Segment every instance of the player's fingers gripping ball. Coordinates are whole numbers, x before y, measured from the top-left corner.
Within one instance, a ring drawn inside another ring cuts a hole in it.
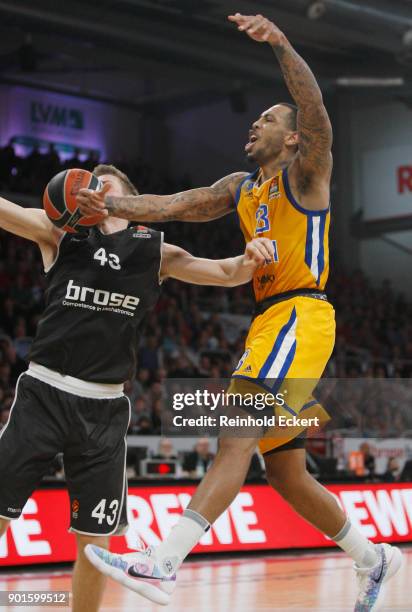
[[[65,231],[75,233],[94,225],[102,220],[103,214],[97,214],[90,216],[85,216],[80,212],[76,198],[79,190],[85,188],[96,191],[102,189],[103,185],[101,181],[89,171],[82,169],[70,169],[61,172],[54,176],[49,182],[45,189],[43,196],[43,204],[45,212],[53,224]]]

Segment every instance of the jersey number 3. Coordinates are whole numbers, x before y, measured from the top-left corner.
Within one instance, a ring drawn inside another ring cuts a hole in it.
[[[264,233],[270,229],[270,222],[268,216],[268,204],[261,204],[256,212],[256,225],[255,234]]]
[[[95,252],[93,258],[99,261],[102,267],[108,263],[111,268],[115,270],[120,270],[121,268],[119,257],[115,254],[111,253],[106,254],[106,250],[102,247]]]

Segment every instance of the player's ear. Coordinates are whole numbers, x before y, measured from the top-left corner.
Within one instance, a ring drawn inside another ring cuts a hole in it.
[[[299,139],[298,132],[288,132],[285,137],[285,144],[290,147],[298,146],[299,142]]]

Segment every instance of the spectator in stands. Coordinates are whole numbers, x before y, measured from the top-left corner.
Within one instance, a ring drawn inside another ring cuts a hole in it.
[[[364,468],[368,477],[374,477],[376,469],[375,464],[375,458],[370,449],[370,445],[365,442],[360,445],[359,449],[363,454],[363,462]]]
[[[4,335],[0,340],[0,348],[1,354],[10,367],[10,383],[14,386],[16,383],[19,376],[23,372],[27,369],[27,364],[20,357],[17,352],[15,344],[12,343],[10,338]]]
[[[140,416],[137,422],[137,426],[136,431],[132,432],[138,435],[154,435],[155,433],[153,427],[152,421],[150,417],[145,415],[141,415],[143,416]]]
[[[142,395],[136,399],[133,404],[131,402],[131,415],[129,429],[130,433],[138,433],[140,428],[139,424],[142,417],[146,417],[150,422],[150,428],[152,429],[150,409],[149,408],[146,396]]]
[[[61,168],[60,159],[55,147],[54,143],[50,143],[48,149],[47,153],[42,156],[42,164],[40,178],[44,186],[53,176],[59,172]]]
[[[196,443],[193,451],[185,455],[182,466],[183,473],[192,478],[202,478],[213,461],[214,455],[210,450],[210,442],[208,438],[200,438]]]
[[[70,159],[67,159],[64,165],[65,170],[66,169],[83,167],[82,163],[80,160],[80,149],[75,147],[73,155]]]
[[[159,397],[159,399],[155,399],[152,403],[152,419],[153,429],[158,436],[161,432],[162,418],[162,410],[163,408],[162,401]]]
[[[0,312],[0,326],[3,332],[11,336],[15,327],[17,319],[17,314],[16,303],[8,294],[2,302],[2,306]]]
[[[388,482],[393,482],[399,480],[401,473],[400,465],[398,459],[395,457],[390,457],[387,462],[387,466],[384,474],[383,475],[383,479]]]
[[[140,384],[143,389],[145,389],[149,386],[150,382],[150,373],[149,369],[142,367],[140,363],[139,364],[139,365],[137,373],[137,380]]]
[[[157,453],[153,457],[153,459],[166,460],[177,460],[178,457],[171,440],[167,438],[161,438],[159,442],[158,449]]]
[[[6,424],[9,418],[10,412],[10,408],[4,407],[3,408],[0,413],[0,432]]]
[[[90,150],[89,154],[85,161],[80,165],[91,172],[99,163],[99,160],[100,156],[99,152],[94,150]]]
[[[11,384],[11,369],[10,364],[6,361],[4,361],[0,363],[0,385],[4,388],[2,389],[7,389]]]
[[[13,177],[13,172],[16,168],[18,163],[18,159],[15,153],[13,144],[11,138],[8,143],[4,147],[0,149],[0,183],[2,187],[10,183]]]
[[[135,380],[130,380],[125,383],[124,388],[124,392],[128,397],[130,401],[132,406],[135,404],[136,400],[142,396],[144,392],[144,388],[140,381],[133,379]]]
[[[160,363],[158,351],[158,339],[154,336],[149,336],[146,341],[140,349],[138,356],[138,362],[140,367],[148,369],[150,371],[155,371],[160,367]]]

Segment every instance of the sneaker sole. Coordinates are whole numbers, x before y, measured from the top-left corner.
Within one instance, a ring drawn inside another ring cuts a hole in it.
[[[168,605],[171,599],[169,595],[159,589],[160,588],[143,581],[143,580],[129,578],[121,569],[112,567],[107,564],[97,555],[94,552],[90,545],[87,545],[84,550],[86,556],[90,563],[97,568],[100,572],[133,591],[151,601],[160,605]]]

